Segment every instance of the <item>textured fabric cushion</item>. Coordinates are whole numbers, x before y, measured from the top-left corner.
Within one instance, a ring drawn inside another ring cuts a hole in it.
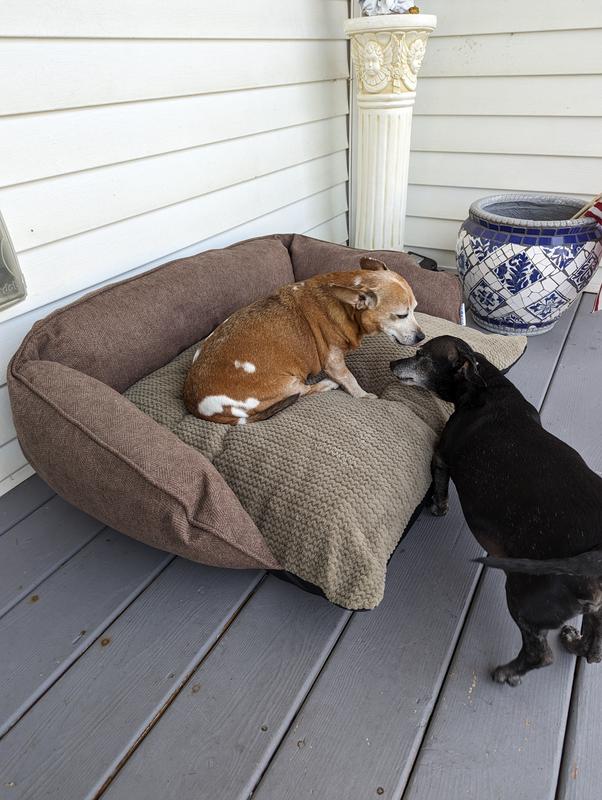
[[[159,370],[132,386],[125,394],[138,407],[204,455],[216,467],[258,527],[276,560],[287,570],[320,587],[331,601],[352,609],[372,608],[382,600],[387,562],[414,511],[430,488],[430,463],[433,447],[451,409],[427,391],[401,385],[389,372],[389,360],[411,354],[412,349],[395,346],[384,336],[366,338],[361,348],[346,359],[363,388],[378,394],[380,400],[357,400],[339,390],[306,398],[267,421],[242,427],[222,425],[197,419],[187,413],[181,397],[182,387],[196,345]],[[429,337],[448,333],[462,337],[501,368],[509,367],[523,353],[527,340],[482,334],[433,317],[418,314],[419,322]]]
[[[418,303],[417,310],[431,315],[458,322],[462,297],[462,290],[457,276],[447,272],[432,272],[420,268],[412,257],[405,253],[396,251],[373,251],[359,250],[336,244],[321,242],[304,236],[294,235],[289,247],[296,281],[303,280],[314,275],[332,271],[357,269],[360,257],[366,254],[380,259],[400,274],[410,283]]]

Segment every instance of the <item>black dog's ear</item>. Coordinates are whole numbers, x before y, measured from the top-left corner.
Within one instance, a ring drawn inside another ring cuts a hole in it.
[[[487,386],[486,382],[479,371],[479,363],[475,354],[471,352],[460,352],[455,371],[455,374],[458,379],[462,379],[476,386]]]

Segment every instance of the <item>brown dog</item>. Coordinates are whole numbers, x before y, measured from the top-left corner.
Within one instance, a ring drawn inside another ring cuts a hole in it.
[[[399,344],[416,344],[425,337],[414,318],[416,301],[409,285],[403,278],[379,261],[365,257],[360,260],[361,269],[320,275],[299,283],[285,286],[276,293],[234,313],[211,333],[196,352],[184,385],[184,400],[189,411],[200,418],[226,424],[242,424],[265,419],[296,401],[300,397],[341,387],[354,397],[372,397],[361,388],[345,363],[345,354],[359,346],[364,335],[385,332]],[[323,371],[330,377],[313,384],[307,384],[306,379]]]

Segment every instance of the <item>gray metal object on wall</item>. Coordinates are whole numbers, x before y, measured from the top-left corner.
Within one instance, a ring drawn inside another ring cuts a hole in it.
[[[24,278],[19,266],[16,254],[3,218],[0,212],[0,313],[6,308],[20,301],[26,297],[26,287]]]

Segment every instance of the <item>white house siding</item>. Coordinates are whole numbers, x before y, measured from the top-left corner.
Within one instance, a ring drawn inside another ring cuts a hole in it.
[[[442,264],[453,265],[456,235],[473,199],[502,191],[534,191],[573,195],[588,199],[602,190],[602,2],[598,0],[504,0],[500,2],[476,2],[472,0],[417,0],[424,10],[438,15],[438,27],[430,39],[419,81],[413,128],[406,240],[408,247],[432,254]]]
[[[12,236],[28,286],[27,300],[0,313],[0,495],[32,473],[14,437],[5,378],[8,360],[35,320],[95,287],[176,257],[270,232],[295,231],[338,242],[347,241],[347,46],[342,33],[349,0],[230,0],[226,3],[184,0],[3,0],[0,15],[0,72],[4,77],[0,100],[0,207]]]

